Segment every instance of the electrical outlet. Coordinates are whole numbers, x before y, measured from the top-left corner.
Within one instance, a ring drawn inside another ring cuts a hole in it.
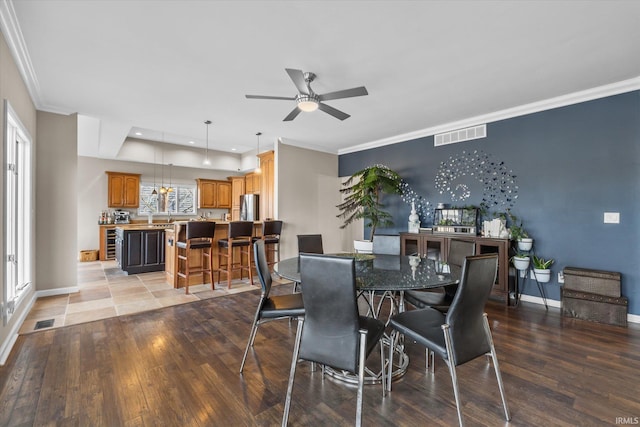
[[[564,282],[564,276],[563,272],[558,272],[558,279],[557,279],[559,284],[563,284]]]
[[[617,224],[621,223],[620,222],[620,213],[618,212],[605,212],[604,215],[604,223]]]

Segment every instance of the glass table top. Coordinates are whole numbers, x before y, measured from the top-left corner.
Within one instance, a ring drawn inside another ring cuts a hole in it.
[[[377,255],[367,254],[352,254],[345,253],[332,255],[355,257],[356,285],[360,291],[402,291],[406,290],[435,288],[458,283],[458,277],[456,273],[443,272],[443,264],[437,261],[416,256]],[[281,277],[296,282],[300,282],[299,261],[298,256],[280,261],[274,265],[274,271]]]

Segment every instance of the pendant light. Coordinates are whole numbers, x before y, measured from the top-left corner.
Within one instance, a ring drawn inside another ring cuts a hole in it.
[[[260,153],[259,145],[259,141],[261,133],[262,132],[258,132],[257,134],[256,132],[257,140],[257,148],[256,153],[257,161],[257,165],[254,172],[258,174],[262,173],[261,172],[260,161],[259,153]]]
[[[154,157],[154,163],[153,167],[154,179],[153,190],[151,194],[153,196],[157,196],[158,193],[156,189],[156,144],[155,141],[153,145]]]
[[[162,183],[159,191],[161,194],[165,194],[167,193],[167,189],[164,185],[164,150],[162,147],[161,152],[161,169]]]
[[[204,122],[206,126],[206,140],[205,157],[204,162],[203,160],[204,165],[210,165],[210,161],[208,156],[209,134],[209,125],[212,123],[209,119]]]
[[[173,187],[172,186],[172,163],[170,163],[168,164],[169,168],[169,175],[170,173],[169,182],[169,187],[167,188],[167,192],[169,193],[174,191]]]

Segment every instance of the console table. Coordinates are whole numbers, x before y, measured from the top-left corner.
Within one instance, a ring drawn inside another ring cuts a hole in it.
[[[476,246],[476,254],[493,253],[498,253],[498,268],[497,277],[492,292],[492,296],[503,300],[508,305],[510,301],[509,296],[509,251],[510,239],[488,238],[463,234],[441,233],[424,232],[416,233],[400,233],[401,239],[401,255],[406,256],[406,255],[417,254],[422,257],[426,257],[437,251],[441,261],[446,262],[451,239],[465,240],[474,242]]]

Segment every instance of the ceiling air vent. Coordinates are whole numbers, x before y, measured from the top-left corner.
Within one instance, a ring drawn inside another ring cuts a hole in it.
[[[457,130],[439,134],[436,134],[434,138],[434,146],[436,147],[476,139],[482,138],[486,137],[486,124],[476,126]]]

